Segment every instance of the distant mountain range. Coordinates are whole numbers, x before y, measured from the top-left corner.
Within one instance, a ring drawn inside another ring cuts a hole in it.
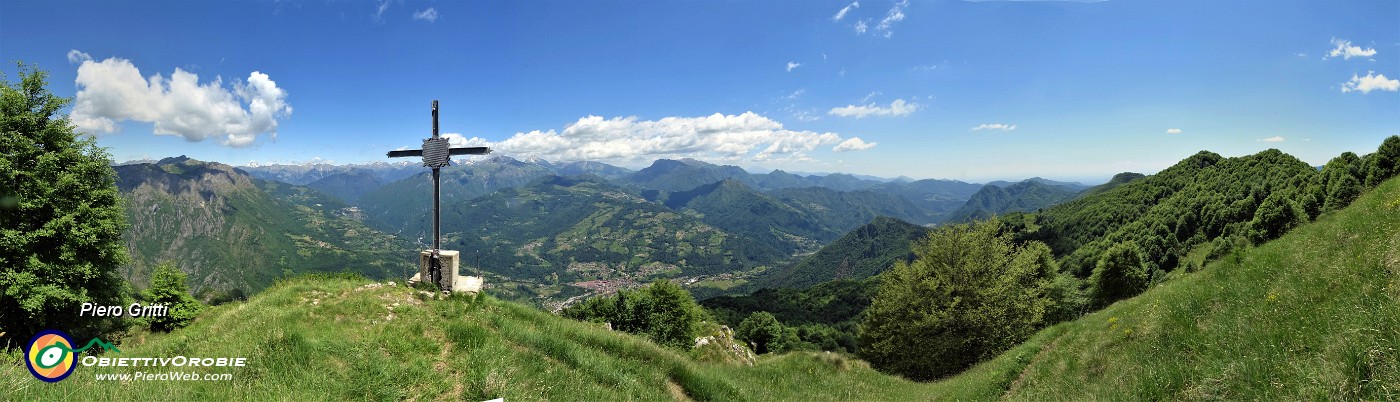
[[[890,261],[888,246],[907,251],[907,242],[891,240],[915,233],[911,228],[939,223],[973,203],[997,213],[1062,201],[1061,195],[1034,197],[1041,188],[1079,188],[1083,185],[1038,179],[1006,185],[1015,195],[977,197],[995,187],[949,180],[876,179],[845,174],[803,175],[777,170],[757,175],[736,167],[690,159],[657,161],[636,171],[597,162],[556,163],[497,156],[458,163],[441,170],[444,247],[472,254],[472,266],[479,252],[481,269],[502,280],[518,281],[534,297],[571,294],[568,283],[604,279],[645,281],[657,277],[706,277],[767,269],[771,285],[807,285],[789,278],[830,278],[832,261],[812,260],[811,255],[826,245],[856,242],[880,249],[878,259],[856,261],[853,277],[871,276]],[[430,247],[432,182],[429,170],[414,162],[349,165],[262,165],[237,168],[180,157],[117,167],[135,224],[128,237],[134,257],[128,275],[140,279],[159,260],[180,261],[196,288],[256,290],[294,270],[353,270],[374,277],[396,277],[413,268],[413,250]],[[898,234],[876,236],[896,226]]]

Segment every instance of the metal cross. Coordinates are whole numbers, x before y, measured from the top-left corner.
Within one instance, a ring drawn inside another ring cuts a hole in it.
[[[450,165],[450,155],[480,155],[489,154],[492,150],[488,147],[467,147],[451,148],[447,139],[439,137],[438,110],[438,100],[432,100],[432,137],[423,141],[422,149],[390,151],[386,154],[389,158],[419,156],[423,157],[423,166],[432,168],[433,186],[433,223],[434,241],[431,253],[429,274],[434,284],[441,285],[441,263],[439,257],[441,237],[440,232],[440,169]]]

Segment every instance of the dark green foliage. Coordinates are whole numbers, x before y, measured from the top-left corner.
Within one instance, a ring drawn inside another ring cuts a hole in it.
[[[1016,247],[1008,234],[1000,233],[1001,223],[992,221],[941,227],[915,246],[917,257],[912,263],[897,263],[891,271],[887,272],[860,328],[861,356],[878,369],[917,380],[929,380],[956,373],[979,361],[992,357],[1024,339],[1045,323],[1046,314],[1056,303],[1050,297],[1055,278],[1054,267],[1044,265],[1048,251],[1039,247]]]
[[[796,328],[797,335],[802,342],[810,344],[812,349],[847,352],[853,352],[857,349],[856,334],[859,321],[873,298],[879,283],[877,277],[860,281],[840,280],[821,283],[808,288],[761,289],[750,295],[714,297],[701,302],[720,322],[732,326],[740,325],[745,318],[757,312],[767,312],[790,328]]]
[[[1328,162],[1321,173],[1322,182],[1325,193],[1322,209],[1324,213],[1341,209],[1358,197],[1363,189],[1362,184],[1364,176],[1362,159],[1350,152],[1346,152]]]
[[[930,229],[888,217],[877,217],[869,223],[854,230],[794,264],[764,272],[753,281],[756,287],[783,288],[799,288],[812,286],[822,282],[837,279],[859,280],[874,276],[890,268],[897,261],[909,261],[913,259],[912,244],[927,235]]]
[[[1385,139],[1377,151],[1377,152],[1371,155],[1371,163],[1367,172],[1366,183],[1367,187],[1374,187],[1390,178],[1400,174],[1400,136],[1393,135]]]
[[[568,307],[561,312],[563,316],[577,320],[610,323],[615,330],[647,336],[659,344],[689,350],[705,316],[704,312],[694,300],[689,293],[670,281],[659,281],[639,291],[621,290],[614,296],[596,297]]]
[[[150,328],[155,331],[168,331],[186,326],[196,318],[204,306],[192,296],[186,283],[186,274],[170,263],[164,263],[157,266],[151,276],[150,286],[142,293],[148,304],[166,305],[168,313],[162,317],[149,317]]]
[[[120,234],[127,228],[108,154],[96,145],[95,139],[75,133],[68,117],[60,112],[70,101],[53,95],[46,87],[46,72],[20,64],[20,78],[16,83],[5,79],[0,89],[0,332],[7,332],[6,339],[25,339],[46,328],[62,329],[79,338],[92,337],[110,328],[113,322],[106,318],[80,317],[78,313],[83,302],[116,305],[123,286],[116,269],[128,259]]]
[[[750,315],[741,322],[735,332],[736,337],[747,342],[758,355],[782,350],[781,342],[784,334],[784,327],[771,313],[760,311]]]
[[[1186,253],[1195,246],[1223,236],[1247,236],[1260,203],[1276,193],[1279,204],[1299,204],[1306,210],[1313,202],[1304,197],[1305,189],[1317,179],[1318,172],[1304,162],[1276,150],[1268,150],[1248,157],[1224,158],[1210,152],[1201,152],[1155,175],[1141,178],[1017,219],[1008,218],[1021,240],[1038,240],[1046,242],[1060,259],[1063,269],[1081,278],[1089,277],[1106,250],[1118,243],[1132,242],[1140,246],[1148,273],[1156,269],[1167,271],[1174,269]]]
[[[1132,242],[1118,243],[1106,251],[1099,260],[1089,280],[1090,293],[1094,303],[1099,307],[1106,306],[1112,302],[1137,295],[1146,289],[1149,283],[1150,275],[1145,265],[1142,251],[1136,243]]]
[[[1049,207],[1074,198],[1083,187],[1058,186],[1035,180],[1026,180],[1003,187],[989,184],[972,196],[962,207],[946,216],[944,222],[965,222],[986,219],[1012,212],[1027,212]]]
[[[1276,238],[1301,223],[1302,219],[1297,208],[1287,200],[1287,196],[1280,192],[1276,192],[1267,197],[1258,208],[1254,217],[1250,224],[1250,238],[1256,245]]]

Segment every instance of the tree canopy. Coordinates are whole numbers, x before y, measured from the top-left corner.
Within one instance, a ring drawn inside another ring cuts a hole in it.
[[[115,269],[128,258],[121,236],[126,224],[108,154],[92,138],[75,133],[69,118],[59,112],[70,100],[55,96],[46,87],[46,72],[21,64],[19,81],[0,84],[0,290],[0,332],[9,332],[9,337],[26,339],[44,328],[59,328],[79,337],[94,335],[112,322],[105,319],[78,316],[83,302],[111,305],[118,303],[123,283]]]

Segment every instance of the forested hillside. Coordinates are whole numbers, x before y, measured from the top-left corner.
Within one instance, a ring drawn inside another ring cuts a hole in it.
[[[132,261],[124,267],[124,277],[143,287],[152,269],[161,262],[172,262],[189,276],[190,285],[197,291],[251,293],[261,290],[279,277],[306,272],[351,271],[377,278],[401,277],[415,265],[409,244],[363,225],[355,211],[337,199],[303,187],[252,178],[240,170],[225,165],[182,158],[166,158],[154,164],[137,164],[115,167],[130,226],[124,235]]]
[[[955,223],[982,220],[1012,212],[1029,212],[1055,205],[1074,198],[1083,187],[1075,186],[1049,184],[1045,181],[1029,179],[1018,183],[1001,185],[997,184],[988,184],[971,197],[961,208],[947,215],[943,222]]]
[[[825,281],[846,279],[857,280],[872,277],[890,268],[897,261],[907,261],[913,258],[912,243],[925,237],[930,229],[888,217],[877,217],[867,224],[853,230],[814,253],[791,265],[770,269],[758,275],[746,289],[778,288],[805,288]]]

